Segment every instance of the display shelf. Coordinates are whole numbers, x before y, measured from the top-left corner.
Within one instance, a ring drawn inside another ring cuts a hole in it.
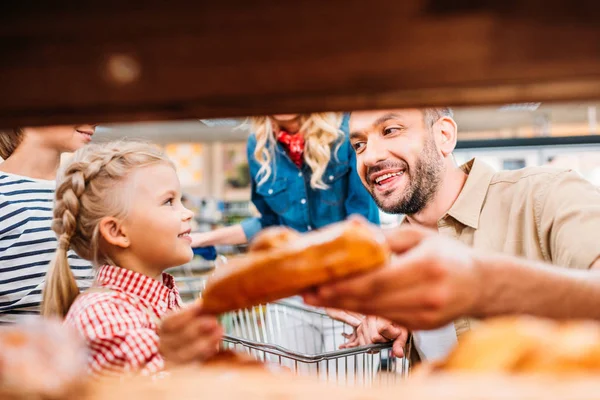
[[[233,188],[229,187],[224,190],[223,197],[223,202],[246,202],[250,201],[251,196],[251,192],[250,187],[244,188]]]

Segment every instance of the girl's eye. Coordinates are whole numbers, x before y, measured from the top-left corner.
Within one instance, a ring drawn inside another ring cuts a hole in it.
[[[173,204],[174,199],[172,198],[169,199],[164,202],[164,205],[172,206]]]

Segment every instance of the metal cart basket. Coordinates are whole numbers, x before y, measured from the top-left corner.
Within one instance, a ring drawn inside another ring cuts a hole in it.
[[[391,343],[379,344],[340,350],[339,346],[345,342],[344,334],[352,333],[353,327],[329,317],[323,310],[305,305],[296,297],[247,309],[226,313],[221,318],[225,333],[223,346],[233,350],[246,352],[254,357],[271,365],[278,365],[301,375],[317,376],[321,379],[347,385],[357,385],[364,386],[393,384],[409,374],[409,356],[399,359],[392,356]],[[180,292],[191,300],[203,291],[208,271],[227,263],[227,258],[218,256],[216,261],[200,276],[188,266],[177,268],[174,272],[180,271],[176,281],[182,286]],[[405,349],[405,354],[409,354],[411,349]]]
[[[345,340],[341,333],[351,333],[353,328],[343,323],[332,319],[322,310],[303,305],[298,299],[292,298],[249,309],[228,313],[221,319],[225,329],[224,347],[240,351],[244,351],[265,362],[279,365],[302,375],[318,376],[320,379],[337,382],[341,384],[366,386],[395,383],[398,379],[408,375],[408,358],[397,359],[391,355],[391,343],[373,345],[341,350],[338,348]]]

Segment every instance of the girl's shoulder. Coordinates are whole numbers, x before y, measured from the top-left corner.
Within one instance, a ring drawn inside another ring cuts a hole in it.
[[[139,306],[131,295],[115,290],[99,288],[103,290],[97,290],[97,288],[91,288],[79,295],[71,306],[65,320],[66,324],[82,327],[91,326],[105,326],[117,324],[129,329],[144,325],[147,319],[146,314]]]

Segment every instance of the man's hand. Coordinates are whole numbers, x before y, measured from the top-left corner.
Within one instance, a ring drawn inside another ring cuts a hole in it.
[[[318,288],[315,292],[306,294],[304,298],[307,303],[313,305],[354,311],[368,315],[378,315],[410,330],[435,328],[445,325],[459,316],[472,314],[479,298],[480,287],[485,284],[478,273],[475,254],[473,250],[457,241],[422,228],[409,226],[385,231],[386,237],[392,251],[397,255],[390,265],[375,271],[348,280]]]
[[[186,364],[197,361],[202,361],[216,354],[223,335],[223,331],[215,316],[202,315],[201,310],[201,304],[195,303],[189,307],[169,315],[164,319],[159,329],[159,349],[164,358],[166,363],[170,365],[179,365]]]

